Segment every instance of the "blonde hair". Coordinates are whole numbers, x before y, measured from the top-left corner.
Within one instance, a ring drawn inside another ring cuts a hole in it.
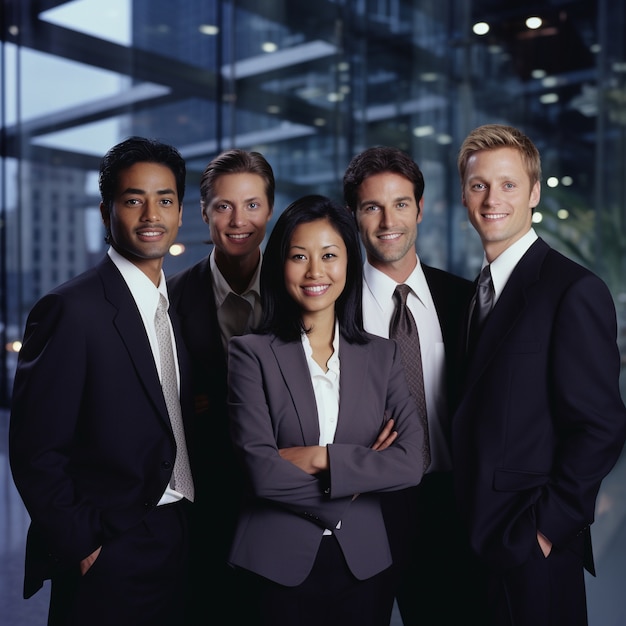
[[[519,130],[511,126],[496,124],[487,124],[479,127],[470,132],[462,144],[458,155],[457,164],[462,184],[464,183],[468,160],[473,153],[482,150],[491,150],[506,147],[515,149],[519,152],[530,180],[531,188],[537,182],[541,180],[541,163],[539,151],[530,139]]]

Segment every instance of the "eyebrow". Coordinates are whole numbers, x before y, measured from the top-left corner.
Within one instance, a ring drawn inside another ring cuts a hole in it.
[[[303,245],[299,245],[294,244],[290,245],[289,250],[293,249],[293,248],[301,250],[306,250],[306,247]],[[341,247],[337,244],[328,244],[324,246],[321,248],[325,250],[334,247],[337,248]]]
[[[363,206],[375,204],[373,205],[380,205],[383,203],[375,199],[371,199],[369,200],[363,200],[358,204],[358,208],[362,208]],[[393,198],[391,201],[395,203],[403,201],[415,201],[413,196],[403,196],[401,197]]]
[[[120,195],[133,194],[140,195],[144,195],[148,192],[142,189],[129,187],[122,191]],[[156,192],[159,195],[176,195],[176,193],[173,189],[169,188],[164,188],[166,189],[161,189]]]

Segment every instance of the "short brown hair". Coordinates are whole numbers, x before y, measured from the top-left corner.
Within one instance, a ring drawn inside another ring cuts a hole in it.
[[[275,181],[272,168],[262,154],[239,149],[231,149],[220,154],[209,163],[202,174],[200,185],[201,206],[203,213],[213,200],[215,193],[215,183],[219,177],[226,174],[249,173],[258,175],[265,181],[265,190],[270,209],[274,209]]]

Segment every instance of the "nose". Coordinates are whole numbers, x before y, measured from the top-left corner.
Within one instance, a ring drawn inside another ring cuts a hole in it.
[[[156,203],[146,199],[143,209],[141,217],[142,221],[152,222],[159,221],[160,218]]]
[[[323,269],[320,261],[316,259],[312,259],[309,263],[307,270],[307,274],[306,274],[308,278],[313,278],[313,279],[321,277],[323,274]]]
[[[484,203],[488,206],[495,206],[498,202],[498,195],[497,191],[494,187],[490,187],[485,194],[484,199]]]
[[[379,224],[381,228],[385,229],[392,228],[394,220],[391,211],[385,209],[381,209],[380,214],[380,220]]]
[[[246,224],[247,219],[245,210],[237,207],[233,207],[231,214],[230,225],[236,227],[240,227]]]

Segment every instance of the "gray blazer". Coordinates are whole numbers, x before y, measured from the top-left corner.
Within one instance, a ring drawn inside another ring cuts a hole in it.
[[[301,341],[285,342],[272,335],[248,335],[231,339],[229,350],[229,407],[233,442],[247,471],[248,485],[229,559],[231,564],[247,569],[283,585],[294,586],[303,582],[311,570],[325,529],[333,529],[350,569],[357,579],[369,578],[390,566],[392,561],[378,493],[406,488],[420,483],[423,471],[422,445],[423,434],[413,399],[409,393],[397,346],[393,341],[372,336],[366,345],[351,344],[340,337],[340,396],[339,417],[334,442],[328,446],[330,471],[323,476],[311,476],[279,456],[278,448],[319,445],[319,426],[315,397]],[[386,451],[375,451],[370,448],[384,424],[385,417],[394,418],[399,437]]]

